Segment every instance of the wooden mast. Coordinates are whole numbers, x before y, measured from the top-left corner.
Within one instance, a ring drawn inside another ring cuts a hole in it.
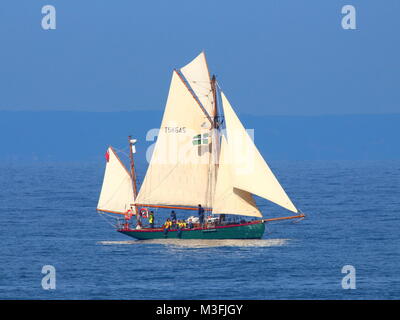
[[[218,108],[217,98],[216,83],[216,77],[214,74],[211,79],[211,87],[213,98],[213,104],[212,115],[213,121],[211,129],[212,139],[212,152],[211,159],[212,163],[211,164],[213,172],[211,173],[210,180],[210,189],[211,193],[215,193],[216,182],[217,178],[217,172],[219,167],[220,147],[219,121]],[[215,194],[212,194],[210,199],[214,199]]]
[[[213,103],[214,101],[213,110],[213,125],[214,133],[217,134],[220,126],[220,123],[218,111],[217,94],[216,81],[216,77],[217,76],[213,75],[211,81],[211,86],[213,94]],[[217,157],[219,160],[220,143],[219,138],[219,134],[216,139],[215,143],[216,142]],[[216,166],[218,169],[218,162],[217,160]]]
[[[219,125],[218,116],[217,99],[216,84],[216,79],[215,75],[213,75],[211,81],[211,86],[213,94],[213,100],[214,104],[213,106],[214,128],[217,129],[218,129]]]
[[[129,150],[130,165],[132,182],[134,195],[134,199],[136,200],[137,194],[137,182],[135,170],[133,154],[132,149],[133,144],[132,141],[132,136],[128,136]],[[138,219],[138,208],[137,206],[133,206],[135,207],[136,218]]]

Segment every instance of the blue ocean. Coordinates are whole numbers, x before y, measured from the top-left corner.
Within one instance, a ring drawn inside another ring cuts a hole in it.
[[[28,164],[0,163],[0,299],[270,299],[400,299],[399,267],[400,263],[400,161],[272,161],[271,167],[293,201],[307,215],[303,221],[286,221],[269,223],[262,240],[162,240],[138,241],[116,232],[110,224],[110,218],[99,214],[95,211],[103,177],[104,163],[100,161],[73,163],[32,163]],[[42,289],[43,265],[53,265],[56,271],[56,289],[48,290]],[[345,265],[354,266],[356,289],[342,289],[342,279],[347,275],[341,271]],[[273,205],[259,201],[265,218],[291,214]],[[163,212],[155,212],[159,221],[163,219]]]

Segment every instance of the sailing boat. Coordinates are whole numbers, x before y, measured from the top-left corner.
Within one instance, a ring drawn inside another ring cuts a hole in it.
[[[296,208],[259,152],[249,134],[243,126],[216,80],[215,76],[210,76],[204,51],[182,69],[174,69],[168,97],[159,133],[144,180],[138,191],[134,160],[136,140],[128,137],[129,144],[130,170],[125,167],[113,147],[109,147],[106,154],[106,165],[104,179],[97,208],[99,213],[110,213],[124,215],[125,221],[116,228],[119,232],[138,239],[157,239],[170,238],[193,239],[255,239],[263,237],[266,221],[304,218],[304,214]],[[196,217],[168,226],[144,226],[149,209],[159,208],[188,211],[197,210],[200,204],[207,215],[205,220],[198,222]],[[277,218],[264,219],[254,199],[254,195],[264,198],[294,213],[295,215]],[[230,218],[240,216],[239,220]]]

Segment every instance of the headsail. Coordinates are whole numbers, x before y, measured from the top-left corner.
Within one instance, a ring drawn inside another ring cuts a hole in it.
[[[233,185],[237,188],[259,196],[271,201],[293,212],[298,212],[298,211],[288,196],[263,158],[232,108],[225,95],[221,92],[222,103],[223,107],[226,126],[227,135],[233,161],[234,170],[232,170],[233,178]]]
[[[218,173],[213,205],[213,214],[233,214],[258,217],[263,217],[256,205],[253,197],[250,193],[234,187],[232,173],[232,159],[228,145],[225,136],[222,136],[220,156]]]
[[[208,208],[211,204],[211,194],[209,182],[210,156],[212,149],[210,135],[210,126],[206,116],[199,106],[196,100],[176,71],[174,70],[167,102],[161,126],[148,169],[135,203],[161,205],[181,205],[196,206],[200,204]]]
[[[134,201],[132,181],[131,177],[126,168],[121,161],[112,147],[109,147],[106,154],[107,163],[106,166],[103,183],[97,207],[97,210],[101,211],[124,214],[130,209],[130,206]]]

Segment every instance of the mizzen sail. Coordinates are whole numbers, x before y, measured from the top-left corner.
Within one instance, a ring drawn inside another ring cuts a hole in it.
[[[131,176],[121,161],[112,147],[109,147],[106,154],[106,158],[107,162],[104,177],[103,183],[97,207],[97,210],[101,211],[124,214],[130,209],[130,205],[134,202],[133,189]]]

